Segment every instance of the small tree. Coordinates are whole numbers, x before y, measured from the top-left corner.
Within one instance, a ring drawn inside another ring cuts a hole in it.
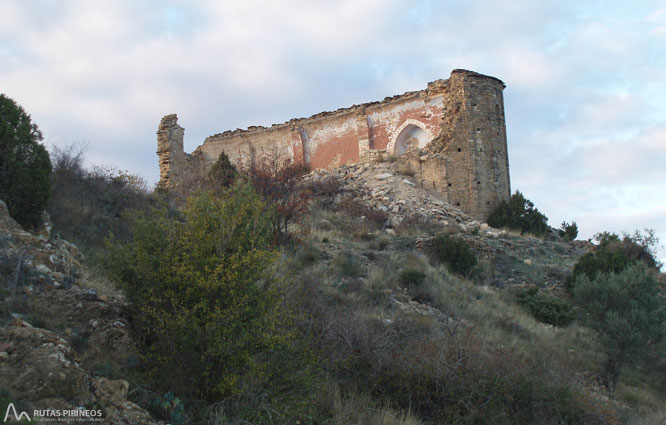
[[[522,233],[532,233],[539,236],[545,234],[548,230],[547,217],[538,210],[531,201],[525,198],[521,192],[516,191],[508,201],[502,201],[490,214],[487,221],[489,225],[498,228],[505,227],[519,231]]]
[[[208,175],[208,180],[212,185],[224,188],[231,186],[238,176],[237,168],[232,164],[228,156],[225,152],[221,152],[216,162],[211,169]]]
[[[666,312],[658,283],[642,264],[634,264],[617,274],[613,273],[607,274],[600,273],[591,281],[584,273],[575,280],[574,299],[585,314],[583,321],[598,333],[602,345],[606,351],[606,360],[604,366],[606,387],[614,391],[623,366],[637,360],[647,353],[652,345],[662,340],[665,330]]]
[[[5,95],[0,93],[0,198],[6,202],[11,216],[24,227],[35,227],[39,225],[42,213],[47,204],[50,193],[50,187],[49,176],[51,172],[51,163],[46,149],[39,143],[43,138],[42,133],[21,106]]]
[[[578,234],[578,227],[575,221],[572,221],[570,224],[565,221],[563,221],[560,228],[558,232],[560,236],[567,240],[571,241],[575,240]]]
[[[286,157],[277,150],[263,155],[258,161],[252,161],[246,166],[240,165],[239,170],[251,183],[258,194],[271,206],[276,210],[273,219],[273,232],[275,241],[279,243],[283,242],[287,239],[289,225],[301,214],[307,211],[312,192],[300,186],[301,177],[308,171],[308,167],[302,164],[294,163],[290,158]]]

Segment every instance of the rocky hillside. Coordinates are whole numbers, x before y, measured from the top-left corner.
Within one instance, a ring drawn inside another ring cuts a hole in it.
[[[102,411],[101,421],[90,419],[90,422],[106,424],[156,424],[148,412],[127,399],[129,383],[122,379],[109,379],[108,365],[112,358],[117,364],[129,365],[137,359],[128,321],[123,313],[124,302],[122,296],[111,293],[105,294],[92,287],[82,255],[74,245],[51,235],[48,224],[36,235],[24,231],[9,215],[5,204],[0,200],[0,398],[3,414],[8,403],[14,403],[19,411],[24,410],[31,416],[34,409]]]
[[[417,183],[397,160],[308,173],[302,182],[310,207],[290,223],[291,242],[279,247],[282,254],[269,271],[283,303],[295,314],[288,319],[293,333],[302,335],[297,344],[299,352],[311,353],[312,365],[291,365],[293,374],[303,374],[301,387],[244,387],[239,394],[211,402],[186,393],[182,384],[162,384],[163,374],[149,381],[141,377],[147,369],[139,360],[140,343],[133,340],[140,317],[129,315],[124,295],[90,271],[77,247],[53,235],[48,225],[35,234],[22,230],[9,216],[3,202],[0,206],[0,411],[13,401],[19,410],[50,409],[102,410],[102,423],[145,424],[160,423],[146,410],[154,395],[168,392],[183,401],[180,417],[150,408],[154,415],[176,424],[216,423],[220,424],[283,423],[415,425],[447,423],[646,424],[662,423],[666,387],[660,377],[666,369],[666,360],[658,353],[649,359],[653,373],[632,366],[616,392],[608,392],[602,384],[603,348],[591,329],[574,320],[574,306],[563,285],[577,260],[590,249],[590,243],[565,241],[554,231],[540,238],[491,227],[472,218]],[[438,235],[450,235],[471,249],[477,263],[461,273],[437,255]],[[520,297],[530,293],[547,307],[563,307],[571,316],[566,324],[550,324],[524,304]],[[189,379],[177,368],[171,383]],[[284,371],[286,358],[280,358],[272,364]],[[99,223],[93,235],[108,233],[108,229]],[[274,353],[261,351],[257,355],[270,358]],[[192,353],[173,353],[179,360]],[[276,393],[291,395],[277,401]],[[107,255],[101,243],[95,247]]]
[[[387,215],[381,228],[389,235],[395,235],[397,230],[417,236],[412,242],[422,250],[429,251],[430,238],[419,235],[419,230],[431,235],[442,231],[456,234],[467,241],[482,260],[488,263],[488,271],[492,268],[492,273],[486,274],[484,284],[501,287],[507,285],[536,285],[557,289],[565,281],[577,259],[592,246],[586,242],[565,243],[553,228],[547,238],[525,236],[499,229],[495,229],[470,217],[460,210],[444,201],[438,193],[419,186],[402,163],[386,162],[341,167],[332,171],[324,170],[314,171],[304,178],[306,185],[317,187],[327,185],[335,187],[335,191],[318,198],[319,203],[339,205],[347,199],[357,200],[369,209]]]

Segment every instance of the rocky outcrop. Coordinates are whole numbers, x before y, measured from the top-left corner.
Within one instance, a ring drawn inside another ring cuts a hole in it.
[[[304,178],[305,184],[320,182],[330,179],[336,180],[340,187],[332,202],[339,202],[347,196],[351,196],[366,206],[386,213],[389,218],[386,228],[391,229],[397,227],[404,220],[411,217],[425,217],[440,224],[444,227],[454,227],[458,230],[465,231],[477,229],[484,234],[497,237],[502,232],[476,220],[445,201],[439,192],[430,190],[419,186],[404,163],[388,162],[345,166],[332,170],[320,170],[312,172]]]
[[[0,305],[0,386],[9,393],[9,399],[32,412],[36,409],[57,410],[101,410],[101,419],[93,422],[104,424],[157,424],[146,411],[127,399],[129,383],[122,379],[108,379],[100,374],[107,373],[100,366],[112,361],[122,366],[137,360],[128,320],[123,316],[124,299],[118,295],[106,295],[88,286],[87,273],[82,255],[74,245],[51,235],[48,223],[37,235],[24,231],[9,215],[5,204],[0,200],[0,290],[3,296]]]

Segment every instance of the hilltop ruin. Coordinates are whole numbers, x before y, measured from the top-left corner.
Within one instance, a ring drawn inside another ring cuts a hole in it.
[[[170,189],[190,179],[205,176],[223,151],[232,161],[251,162],[265,155],[283,155],[298,163],[303,163],[314,169],[333,169],[340,166],[384,160],[389,156],[398,157],[409,166],[418,184],[439,194],[443,200],[482,221],[496,205],[510,196],[510,183],[503,95],[504,83],[496,78],[465,70],[453,70],[449,79],[430,82],[426,89],[386,98],[382,101],[372,102],[292,120],[269,127],[255,126],[242,130],[227,131],[210,136],[190,154],[184,153],[183,142],[184,129],[179,125],[175,114],[163,116],[158,128],[157,139],[160,170],[160,186]]]

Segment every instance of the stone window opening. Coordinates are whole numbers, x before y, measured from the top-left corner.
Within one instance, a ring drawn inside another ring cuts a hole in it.
[[[448,187],[451,187],[452,185],[452,183],[448,183]]]
[[[457,151],[460,152],[462,151],[461,148],[458,148]]]
[[[457,201],[456,206],[460,206],[460,202],[458,202]]]

